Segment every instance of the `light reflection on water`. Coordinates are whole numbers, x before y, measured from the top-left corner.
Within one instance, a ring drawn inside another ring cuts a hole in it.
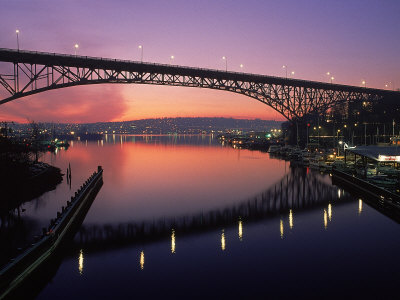
[[[52,281],[39,295],[39,299],[104,298],[156,298],[167,297],[188,298],[195,290],[199,297],[212,297],[255,298],[265,294],[266,282],[270,298],[290,298],[297,297],[324,298],[333,281],[337,285],[331,295],[352,295],[352,288],[365,298],[374,273],[387,279],[384,284],[374,280],[374,286],[385,292],[396,286],[400,278],[398,274],[400,243],[397,224],[331,184],[331,178],[314,172],[296,172],[284,161],[270,158],[266,153],[222,147],[212,139],[206,137],[152,136],[126,136],[110,135],[102,142],[75,142],[71,148],[43,158],[65,169],[71,163],[73,175],[71,193],[99,165],[104,166],[104,184],[85,221],[81,238],[88,238],[88,243],[79,244],[79,274],[83,274],[83,256],[85,252],[85,276],[76,276],[76,251],[73,258],[66,257]],[[44,208],[37,214],[45,218],[53,214],[44,212],[49,206],[60,207],[70,188],[63,183],[44,202]],[[329,264],[329,271],[320,276],[322,266]],[[224,295],[215,290],[215,282],[220,288]],[[170,291],[178,283],[180,288]],[[97,246],[92,248],[91,238]],[[383,247],[370,247],[378,244]],[[145,252],[147,262],[145,270]],[[152,238],[158,232],[159,236]]]
[[[143,270],[144,268],[145,259],[144,255],[144,251],[142,250],[140,254],[140,258],[139,261],[140,265],[140,269]]]
[[[225,251],[226,246],[225,233],[223,228],[221,235],[221,247],[222,251]]]
[[[83,249],[81,249],[80,252],[78,260],[78,266],[79,274],[81,275],[83,274],[84,262]]]
[[[175,239],[176,239],[175,235],[175,231],[176,230],[172,229],[171,238],[171,253],[176,253],[176,243]]]
[[[240,241],[244,240],[243,239],[243,224],[242,220],[239,219],[238,224],[238,236]]]

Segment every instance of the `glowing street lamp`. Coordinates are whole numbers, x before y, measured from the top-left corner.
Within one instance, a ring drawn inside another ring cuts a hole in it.
[[[171,64],[172,64],[175,57],[176,56],[172,55],[170,57]]]
[[[291,71],[292,78],[294,76],[295,72],[293,71]]]
[[[240,67],[243,71],[244,65],[243,64],[240,64]]]
[[[78,52],[79,45],[77,44],[74,45],[75,51],[75,57],[76,55],[77,50]]]
[[[17,43],[17,49],[19,52],[19,31],[20,30],[16,29],[16,33]]]
[[[332,85],[333,81],[335,78],[332,76],[331,78],[330,76],[330,81]]]
[[[390,84],[392,86],[392,90],[394,90],[394,86],[393,82],[388,82],[390,83],[385,84],[385,88],[391,89],[390,88]]]
[[[366,81],[364,79],[362,82],[362,86],[363,84],[365,88],[366,86]]]
[[[223,56],[222,59],[225,60],[225,67],[227,73],[227,68],[228,62],[226,61],[228,61],[226,56]]]
[[[287,65],[283,65],[282,68],[285,69],[286,78],[286,80],[288,76],[287,75]]]
[[[143,47],[144,49],[143,45],[139,45],[138,48],[139,49],[141,50],[141,62],[143,62]]]

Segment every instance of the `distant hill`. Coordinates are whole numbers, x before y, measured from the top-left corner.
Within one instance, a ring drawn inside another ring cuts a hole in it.
[[[271,129],[277,129],[281,127],[282,121],[254,119],[239,119],[216,117],[207,117],[185,118],[160,118],[136,120],[119,122],[103,122],[79,124],[53,123],[38,123],[39,128],[48,132],[54,132],[54,134],[70,134],[72,131],[74,134],[89,133],[114,133],[137,134],[157,134],[180,133],[195,134],[200,133],[223,132],[229,130],[240,130],[245,132],[252,131],[267,131]],[[22,130],[28,130],[31,124],[13,124],[12,127]]]

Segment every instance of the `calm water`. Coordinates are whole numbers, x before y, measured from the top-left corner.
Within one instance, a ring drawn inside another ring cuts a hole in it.
[[[67,251],[53,278],[39,294],[38,299],[56,299],[199,298],[341,298],[396,298],[400,275],[400,233],[398,224],[367,205],[367,203],[332,185],[330,176],[292,167],[285,161],[269,157],[267,153],[223,147],[210,136],[154,136],[150,137],[109,135],[101,142],[75,142],[68,150],[46,155],[41,159],[65,170],[70,163],[72,171],[72,186],[63,181],[56,189],[25,205],[23,217],[31,223],[31,232],[47,224],[86,178],[101,164],[104,169],[104,183],[75,239],[73,249]],[[127,235],[129,228],[135,233]],[[140,234],[138,228],[146,228]]]

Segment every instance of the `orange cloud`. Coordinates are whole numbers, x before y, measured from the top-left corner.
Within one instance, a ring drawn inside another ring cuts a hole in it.
[[[0,119],[5,120],[11,120],[19,122],[25,122],[28,120],[33,120],[43,122],[70,122],[77,123],[86,122],[109,121],[121,117],[126,109],[126,105],[120,89],[116,89],[111,85],[98,85],[96,86],[82,86],[66,88],[45,92],[19,99],[13,101],[0,106]]]

